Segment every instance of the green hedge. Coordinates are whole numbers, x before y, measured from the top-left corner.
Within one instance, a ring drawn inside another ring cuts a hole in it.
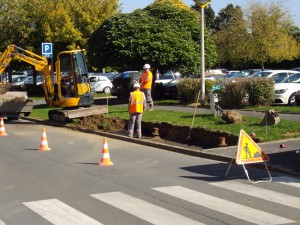
[[[179,98],[183,101],[189,103],[193,103],[197,101],[197,97],[200,90],[201,92],[201,79],[189,78],[184,78],[177,83],[178,92],[179,94]],[[211,80],[205,80],[205,92],[206,98],[208,93],[212,92],[212,89],[215,84],[215,82]]]
[[[274,82],[272,78],[236,78],[234,79],[228,79],[218,80],[217,84],[219,88],[217,92],[218,93],[219,101],[220,106],[224,108],[240,108],[244,106],[266,106],[270,105],[273,101],[275,96],[274,89]]]
[[[213,92],[213,87],[218,87],[217,91],[220,106],[224,108],[241,108],[245,106],[266,106],[270,105],[274,100],[275,95],[274,90],[274,82],[272,78],[235,78],[233,79],[220,79],[216,81],[208,80],[205,81],[205,93],[207,98],[208,93]],[[185,102],[190,103],[196,102],[199,91],[201,91],[201,79],[186,78],[181,80],[177,83],[177,85],[180,99]]]

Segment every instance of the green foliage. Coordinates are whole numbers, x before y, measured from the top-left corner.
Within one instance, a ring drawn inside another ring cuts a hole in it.
[[[120,14],[110,18],[103,23],[91,36],[88,42],[88,58],[90,63],[95,67],[99,69],[109,66],[122,70],[135,70],[145,63],[150,63],[154,69],[158,68],[162,71],[171,70],[181,71],[183,73],[195,73],[198,69],[200,65],[199,59],[200,27],[198,14],[189,9],[182,9],[173,4],[156,2],[141,10],[137,10],[129,14]],[[207,32],[206,37],[205,50],[207,55],[206,66],[211,67],[216,62],[216,52],[214,44]]]
[[[178,89],[179,96],[182,101],[188,103],[193,103],[197,101],[197,96],[198,98],[199,93],[201,93],[201,79],[185,78],[186,79],[181,79],[176,85]],[[214,81],[209,80],[205,80],[205,93],[206,95],[211,92],[212,92],[212,88],[214,85]]]
[[[300,57],[300,46],[297,42],[297,29],[293,28],[291,19],[287,9],[286,10],[282,2],[276,2],[268,1],[265,3],[259,1],[250,2],[246,11],[242,11],[241,7],[228,4],[227,7],[221,10],[215,20],[213,34],[215,42],[217,46],[220,63],[235,68],[239,68],[255,64],[260,65],[263,70],[265,63],[280,62],[286,60],[293,60]]]
[[[224,108],[240,108],[247,104],[247,94],[245,88],[246,79],[242,78],[237,78],[239,79],[227,79],[219,80],[217,85],[219,86],[218,93],[218,97],[220,106]]]
[[[264,68],[264,64],[268,62],[279,62],[283,60],[292,60],[299,57],[299,46],[293,36],[289,34],[290,29],[292,26],[292,22],[290,17],[287,11],[282,4],[278,3],[270,2],[272,3],[254,3],[249,5],[248,12],[248,30],[251,30],[248,46],[249,59],[256,63],[260,63],[262,68]]]
[[[118,9],[118,0],[102,0],[52,0],[2,0],[0,10],[0,28],[2,32],[0,39],[0,48],[4,50],[9,44],[13,44],[41,55],[41,42],[53,42],[54,52],[56,54],[60,51],[70,49],[74,49],[78,46],[84,48],[87,40],[92,32],[107,18],[116,13]]]
[[[190,103],[196,102],[199,91],[201,86],[200,79],[197,79],[187,78],[179,81],[176,85],[177,86],[180,99],[185,102]]]
[[[217,84],[219,87],[218,93],[219,101],[221,107],[228,108],[240,108],[251,105],[252,106],[267,106],[271,104],[274,99],[274,83],[273,79],[267,78],[237,78],[232,79],[227,79],[219,80]]]
[[[272,78],[254,78],[256,79],[251,79],[247,80],[245,87],[246,90],[248,94],[248,101],[249,105],[254,106],[266,106],[270,105],[273,101],[275,96],[274,89],[274,82]]]

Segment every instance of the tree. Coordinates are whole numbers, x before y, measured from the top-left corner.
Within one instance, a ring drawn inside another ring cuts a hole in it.
[[[279,62],[285,60],[292,60],[299,57],[299,46],[293,36],[289,34],[292,24],[291,18],[287,10],[279,3],[267,3],[263,4],[258,2],[249,5],[247,16],[248,22],[248,30],[250,35],[250,39],[247,46],[248,46],[249,59],[256,63],[260,64],[263,70],[265,63]]]
[[[205,25],[210,31],[212,27],[215,19],[215,13],[211,7],[210,5],[209,5],[204,8],[204,16],[205,20],[204,18]],[[200,7],[196,4],[191,7],[191,8],[199,12],[200,14],[201,12],[201,11]]]
[[[105,21],[91,36],[88,42],[88,58],[90,63],[96,68],[100,69],[108,66],[113,67],[119,70],[135,70],[141,67],[146,62],[151,64],[152,66],[161,70],[179,70],[183,73],[194,73],[198,70],[200,63],[199,57],[200,27],[198,14],[189,9],[182,9],[168,2],[166,3],[155,2],[142,10],[137,10],[129,14],[120,14]],[[206,52],[209,56],[206,62],[207,67],[211,67],[215,63],[216,57],[216,53],[214,43],[206,32]]]
[[[52,42],[56,53],[57,52],[68,49],[73,49],[78,46],[85,48],[86,42],[91,34],[104,20],[118,12],[118,0],[111,1],[111,0],[31,0],[3,0],[0,4],[0,26],[2,33],[0,38],[1,42],[0,46],[3,50],[9,44],[13,43],[22,47],[33,51],[37,53],[41,52],[41,42]]]
[[[218,52],[219,60],[222,64],[232,68],[236,68],[243,65],[247,59],[246,45],[248,39],[248,35],[245,22],[243,18],[243,13],[241,7],[237,6],[233,6],[232,4],[228,4],[226,8],[222,9],[218,14],[212,26],[213,30],[212,29],[214,39],[217,46]]]
[[[298,44],[300,44],[300,28],[296,26],[292,26],[290,29],[289,33],[294,37]]]

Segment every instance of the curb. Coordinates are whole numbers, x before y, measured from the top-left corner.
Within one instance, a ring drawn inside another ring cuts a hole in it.
[[[158,148],[160,149],[188,155],[196,157],[209,159],[224,162],[229,162],[227,163],[233,162],[235,165],[235,159],[236,158],[220,154],[208,153],[206,148],[205,152],[201,150],[196,150],[188,148],[183,148],[183,147],[148,141],[145,139],[130,138],[130,137],[120,135],[101,131],[88,130],[69,126],[49,121],[41,121],[36,119],[21,117],[22,119],[35,122],[41,124],[58,127],[62,127],[73,130],[92,134],[101,135],[105,137],[111,138],[115,139],[134,143],[150,147]],[[270,171],[282,173],[295,176],[300,176],[300,173],[275,165],[266,163]],[[261,169],[265,169],[265,164],[247,164],[247,166]],[[220,149],[225,149],[230,147],[217,148]],[[281,141],[276,141],[279,142]]]

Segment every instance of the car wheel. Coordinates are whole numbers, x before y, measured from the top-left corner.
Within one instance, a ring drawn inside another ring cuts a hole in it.
[[[110,94],[111,90],[111,88],[109,87],[105,87],[103,90],[104,93],[106,94]]]
[[[295,96],[296,96],[294,92],[289,98],[288,103],[288,105],[296,105]]]

